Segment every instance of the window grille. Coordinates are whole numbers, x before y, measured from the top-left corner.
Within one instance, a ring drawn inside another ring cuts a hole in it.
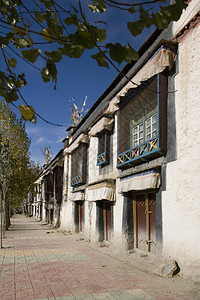
[[[74,186],[80,185],[85,183],[86,181],[87,162],[87,144],[83,143],[81,143],[78,148],[77,148],[72,152],[71,161],[71,185]]]
[[[118,148],[117,167],[129,166],[126,164],[140,163],[152,158],[156,155],[162,155],[166,152],[167,112],[167,77],[165,72],[163,72],[142,83],[141,85],[133,89],[130,88],[126,95],[122,97],[119,104],[118,121]]]

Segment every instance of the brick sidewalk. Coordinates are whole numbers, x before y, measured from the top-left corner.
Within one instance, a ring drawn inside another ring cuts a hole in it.
[[[4,249],[0,249],[0,266],[1,270],[0,285],[0,299],[5,300],[64,299],[68,300],[75,299],[82,299],[86,300],[99,299],[120,299],[124,300],[135,299],[158,300],[171,299],[200,299],[200,290],[199,286],[187,283],[183,279],[179,278],[167,279],[152,275],[147,274],[133,267],[106,254],[102,251],[88,243],[80,240],[75,236],[65,235],[40,222],[36,221],[32,218],[27,218],[22,215],[15,215],[11,221],[12,225],[6,234],[6,238],[3,242]]]

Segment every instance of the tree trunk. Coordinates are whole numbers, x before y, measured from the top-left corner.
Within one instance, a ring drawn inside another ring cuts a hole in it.
[[[7,230],[8,230],[10,220],[9,213],[9,204],[6,191],[7,189],[6,190],[6,186],[4,183],[2,188],[3,192],[3,199],[4,215],[4,231]]]
[[[10,215],[9,202],[7,198],[6,197],[6,201],[5,214],[5,228],[7,231],[10,225]]]
[[[5,231],[6,225],[5,227],[6,223],[6,212],[5,214],[6,210],[6,187],[4,183],[2,186],[3,203],[3,215],[2,213],[3,220],[2,224],[3,234],[3,238],[5,238]]]

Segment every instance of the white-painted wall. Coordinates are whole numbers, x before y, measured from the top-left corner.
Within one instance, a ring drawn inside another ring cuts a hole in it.
[[[200,173],[200,164],[199,160],[200,144],[200,80],[200,26],[198,25],[186,34],[179,42],[177,62],[178,72],[169,78],[169,91],[176,91],[168,96],[168,146],[167,155],[162,167],[166,167],[166,181],[162,178],[161,194],[162,218],[162,256],[177,260],[183,273],[187,273],[188,265],[200,267],[200,195],[199,191]],[[91,184],[95,182],[112,178],[116,179],[116,191],[119,181],[116,167],[117,155],[117,116],[115,116],[115,128],[111,140],[112,149],[110,165],[102,168],[96,165],[97,159],[98,140],[97,137],[91,137],[88,150],[88,171],[87,184]],[[123,195],[116,192],[116,202],[113,208],[114,226],[114,230],[111,237],[111,242],[115,251],[125,251],[127,242],[122,231],[123,207]],[[98,238],[96,230],[96,203],[85,201],[84,208],[84,221],[83,234],[86,239],[93,242],[97,242]],[[189,7],[183,14],[179,21],[170,26],[172,32],[167,32],[166,36],[172,39],[190,20],[199,9],[200,3],[196,0],[192,0]],[[66,230],[73,231],[74,224],[73,207],[73,202],[69,200],[63,202],[61,212],[61,227]],[[70,184],[71,164],[69,161],[69,174],[67,200],[72,190]],[[67,156],[65,156],[64,171],[66,177],[66,164]]]
[[[64,156],[64,165],[63,188],[63,202],[61,207],[60,216],[60,227],[65,230],[68,231],[72,232],[74,223],[73,222],[73,213],[72,215],[73,209],[73,202],[69,200],[69,195],[72,190],[70,183],[71,175],[71,156],[65,155]],[[69,158],[69,162],[68,164],[68,160]]]
[[[200,197],[199,185],[200,179],[200,162],[199,158],[200,148],[200,58],[200,27],[198,24],[180,40],[179,45],[178,57],[179,71],[174,77],[175,101],[176,135],[174,142],[176,145],[176,160],[171,162],[167,163],[166,176],[166,191],[162,192],[163,235],[163,255],[172,257],[178,261],[182,270],[187,271],[188,264],[196,265],[200,267]]]

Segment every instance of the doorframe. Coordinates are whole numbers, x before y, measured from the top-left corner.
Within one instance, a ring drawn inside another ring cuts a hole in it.
[[[134,248],[136,248],[140,250],[138,247],[138,230],[137,218],[136,199],[136,195],[140,195],[144,194],[145,196],[145,205],[146,223],[146,236],[148,243],[147,250],[145,251],[150,252],[150,242],[149,244],[150,237],[150,230],[149,213],[149,209],[148,194],[153,193],[155,193],[155,197],[158,190],[153,189],[153,190],[138,191],[133,191],[132,197],[133,201],[133,221],[134,239]],[[156,202],[156,199],[155,200]]]

